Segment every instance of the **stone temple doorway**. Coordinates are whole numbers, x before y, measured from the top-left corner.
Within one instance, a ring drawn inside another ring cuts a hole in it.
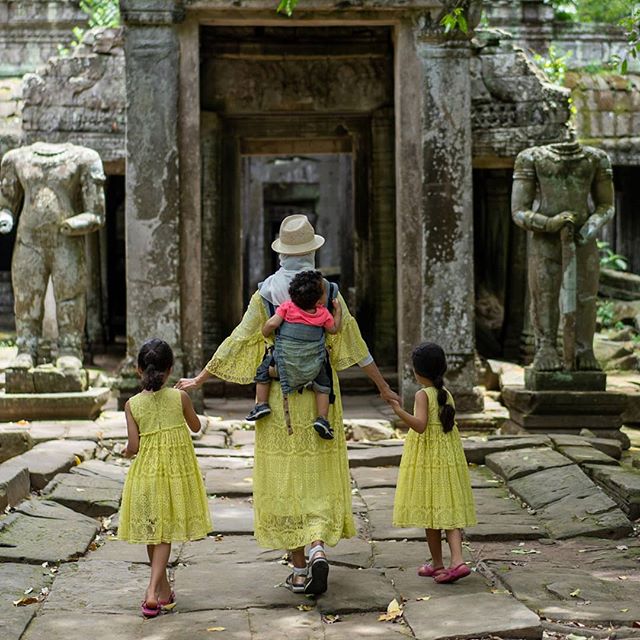
[[[269,248],[277,234],[282,220],[287,216],[300,213],[307,215],[318,233],[325,237],[325,244],[316,254],[316,266],[328,279],[337,283],[351,308],[355,302],[353,224],[354,219],[352,154],[335,154],[288,156],[244,156],[242,162],[242,185],[241,204],[243,223],[243,286],[245,307],[260,281],[276,270],[279,265],[278,255]]]
[[[338,284],[379,364],[393,366],[397,364],[397,320],[396,291],[393,51],[390,28],[362,28],[200,27],[200,98],[201,102],[203,343],[205,353],[212,353],[223,338],[234,328],[258,283],[277,268],[277,258],[269,248],[283,218],[292,213],[305,212],[327,241],[317,256],[317,267]]]

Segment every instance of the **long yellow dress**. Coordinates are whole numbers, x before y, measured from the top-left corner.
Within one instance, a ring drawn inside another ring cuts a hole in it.
[[[397,527],[422,527],[432,529],[452,529],[469,527],[476,524],[476,514],[467,463],[457,425],[448,433],[444,433],[439,415],[436,387],[422,388],[428,399],[428,420],[426,430],[420,434],[413,430],[407,434],[399,471],[394,504],[393,525]],[[455,405],[448,391],[448,404]]]
[[[195,540],[205,537],[212,529],[205,488],[195,454],[189,430],[183,415],[180,391],[165,387],[156,392],[139,393],[129,400],[129,405],[140,434],[139,451],[128,472],[123,491],[118,538],[133,543],[153,544]]]
[[[315,394],[308,390],[290,395],[289,404],[293,435],[288,435],[284,416],[281,387],[277,381],[271,384],[269,401],[273,413],[257,422],[255,430],[255,456],[253,480],[254,494],[255,537],[261,546],[269,548],[296,549],[318,539],[333,547],[340,539],[355,536],[355,530],[351,508],[351,489],[338,378],[336,372],[350,367],[367,357],[368,349],[360,334],[356,320],[350,314],[343,299],[339,296],[343,312],[340,332],[326,337],[333,373],[335,403],[331,405],[328,418],[335,432],[334,440],[323,440],[311,426],[316,416]],[[221,379],[242,384],[250,384],[264,355],[265,341],[260,330],[268,318],[261,296],[256,291],[241,322],[232,333],[220,346],[206,367],[208,372]]]

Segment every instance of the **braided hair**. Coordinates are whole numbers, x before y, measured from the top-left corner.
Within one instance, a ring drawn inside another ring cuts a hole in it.
[[[143,389],[153,391],[158,391],[163,385],[167,374],[174,364],[174,356],[171,347],[165,341],[155,338],[145,341],[138,354],[137,363],[142,376],[141,385]]]
[[[450,432],[454,427],[455,410],[453,406],[447,402],[448,398],[448,394],[444,386],[444,375],[447,369],[446,357],[444,351],[438,344],[426,342],[421,344],[414,349],[412,353],[412,362],[415,372],[420,376],[428,379],[432,381],[434,386],[437,390],[437,400],[440,408],[439,417],[445,433]]]

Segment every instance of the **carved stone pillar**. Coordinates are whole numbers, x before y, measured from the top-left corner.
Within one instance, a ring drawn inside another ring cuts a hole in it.
[[[135,357],[140,346],[147,338],[158,337],[167,341],[172,347],[176,356],[174,373],[181,376],[183,369],[181,316],[180,275],[180,197],[178,127],[179,74],[180,54],[177,25],[183,16],[181,2],[170,0],[148,0],[143,3],[133,0],[121,0],[122,15],[127,29],[125,42],[127,106],[126,154],[126,201],[127,345],[129,358]]]
[[[437,25],[427,14],[417,26],[406,24],[399,28],[396,61],[396,80],[402,89],[396,91],[397,135],[397,220],[399,376],[405,405],[410,404],[416,387],[411,365],[410,353],[413,346],[423,341],[434,341],[445,349],[448,361],[447,385],[454,395],[460,412],[481,410],[483,405],[480,393],[475,389],[476,375],[474,360],[474,273],[473,250],[471,96],[469,68],[469,46],[467,40],[445,40]]]

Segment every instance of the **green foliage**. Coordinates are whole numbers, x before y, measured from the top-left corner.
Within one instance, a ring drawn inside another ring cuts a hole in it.
[[[619,20],[619,25],[624,29],[627,42],[627,53],[619,62],[620,72],[625,75],[628,70],[629,59],[637,60],[640,56],[640,0],[634,0],[633,6],[629,14]]]
[[[626,271],[628,268],[628,264],[627,260],[624,256],[614,253],[607,242],[598,241],[597,244],[600,255],[600,267],[618,271]]]
[[[570,20],[580,22],[601,22],[615,24],[630,14],[637,0],[545,0],[547,4],[553,7],[554,11],[554,17],[559,20]]]
[[[465,34],[468,33],[468,24],[463,7],[457,6],[443,16],[440,23],[444,28],[445,33],[448,34],[459,31]]]
[[[563,54],[558,51],[554,45],[550,45],[546,56],[539,54],[534,54],[534,61],[550,80],[553,84],[563,85],[567,69],[567,62],[574,54],[570,51]]]
[[[604,300],[600,299],[597,300],[596,319],[599,325],[604,328],[612,328],[614,324],[614,316],[615,310],[613,300]]]
[[[279,13],[283,13],[289,17],[292,17],[293,12],[297,5],[299,0],[280,0],[276,10]]]
[[[79,8],[89,17],[87,23],[89,28],[100,27],[116,27],[120,25],[120,17],[119,0],[80,0]],[[73,40],[66,46],[58,45],[58,52],[60,56],[68,56],[80,43],[87,30],[77,26],[72,29]]]

